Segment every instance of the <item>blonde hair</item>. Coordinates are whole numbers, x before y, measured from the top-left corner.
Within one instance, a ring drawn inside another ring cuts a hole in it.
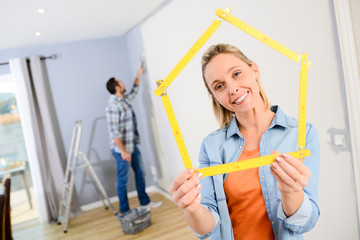
[[[202,76],[206,87],[208,91],[212,98],[212,102],[214,113],[219,123],[221,128],[225,126],[229,126],[234,116],[234,112],[230,111],[224,107],[216,100],[207,84],[204,76],[204,72],[207,65],[213,58],[220,54],[225,53],[229,53],[233,54],[241,60],[248,64],[250,67],[254,63],[236,47],[232,45],[228,44],[221,43],[219,44],[210,46],[204,54],[203,54],[201,62],[202,68]],[[259,80],[257,78],[257,82],[259,86],[259,93],[261,98],[265,104],[266,108],[270,108],[270,103],[264,90]]]

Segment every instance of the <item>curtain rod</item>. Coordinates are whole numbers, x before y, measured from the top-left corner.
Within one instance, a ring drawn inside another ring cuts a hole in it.
[[[45,57],[44,56],[40,57],[41,60],[52,59],[57,59],[58,57],[58,55],[56,54],[52,54],[52,55]],[[8,62],[2,62],[4,63],[0,63],[0,65],[7,65],[10,63]]]

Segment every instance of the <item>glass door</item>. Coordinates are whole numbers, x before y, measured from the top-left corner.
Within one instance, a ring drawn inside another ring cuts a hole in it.
[[[11,204],[11,219],[12,225],[14,225],[38,218],[38,212],[35,205],[37,201],[34,201],[33,186],[31,179],[27,155],[21,123],[15,95],[16,88],[10,74],[0,75],[0,180],[5,176],[11,176],[11,192],[10,196]]]

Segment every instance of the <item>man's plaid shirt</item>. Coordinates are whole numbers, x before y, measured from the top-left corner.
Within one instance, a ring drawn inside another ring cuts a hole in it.
[[[110,148],[116,152],[120,153],[120,148],[118,148],[114,142],[113,138],[120,138],[125,146],[126,150],[130,153],[133,153],[134,149],[134,141],[138,144],[140,143],[140,139],[137,130],[137,123],[136,119],[135,114],[130,103],[135,97],[140,87],[135,83],[130,93],[124,95],[124,98],[120,98],[114,95],[111,95],[108,101],[108,105],[105,110],[107,119],[108,126],[108,130],[110,137]]]

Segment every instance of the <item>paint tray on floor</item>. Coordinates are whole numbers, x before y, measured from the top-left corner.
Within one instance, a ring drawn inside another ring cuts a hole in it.
[[[135,234],[141,231],[147,227],[150,226],[151,222],[150,208],[149,207],[145,207],[139,206],[121,215],[119,218],[121,226],[123,232],[129,234]]]

